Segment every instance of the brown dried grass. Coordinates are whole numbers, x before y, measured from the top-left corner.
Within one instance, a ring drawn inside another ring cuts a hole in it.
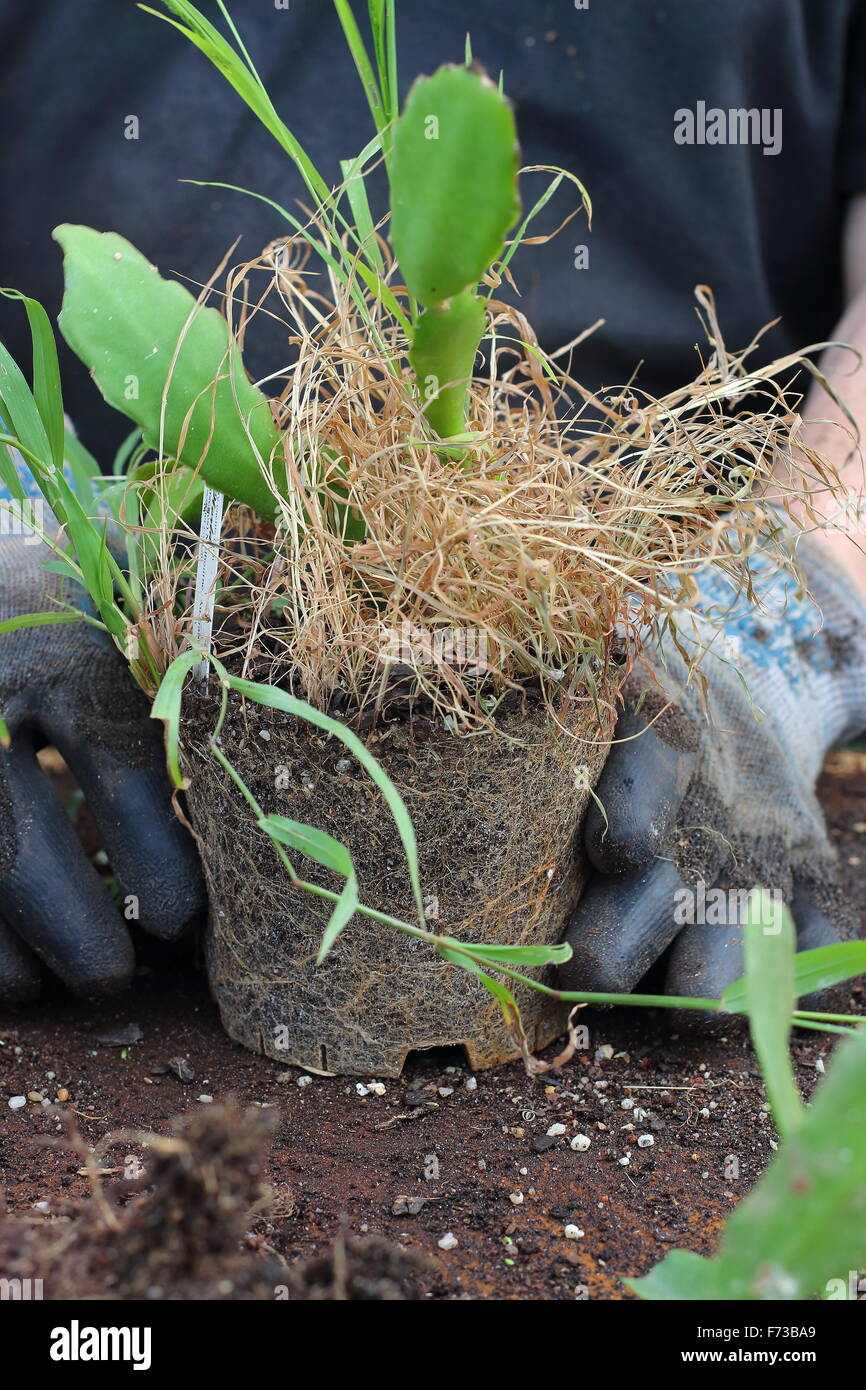
[[[763,499],[776,471],[777,500],[807,526],[822,495],[836,490],[839,481],[819,458],[798,446],[799,399],[790,386],[808,360],[799,354],[753,370],[748,366],[761,335],[740,353],[725,350],[709,289],[695,291],[708,346],[698,378],[659,400],[629,384],[599,400],[582,387],[568,364],[582,337],[548,357],[519,309],[498,299],[491,282],[485,368],[471,383],[470,437],[462,460],[449,457],[430,434],[408,370],[406,336],[392,313],[355,281],[362,304],[310,259],[309,247],[298,237],[276,243],[229,274],[223,303],[242,340],[259,314],[275,315],[285,326],[293,363],[268,378],[281,386],[274,408],[285,435],[290,487],[275,531],[240,506],[231,510],[223,543],[213,650],[244,675],[293,686],[318,708],[379,708],[393,696],[422,697],[464,729],[488,724],[497,699],[514,686],[537,683],[545,694],[602,688],[597,679],[615,655],[624,675],[659,622],[672,624],[692,593],[691,572],[709,561],[729,577],[732,605],[749,589],[748,558],[758,550],[774,549],[783,565],[793,564]],[[164,651],[178,650],[188,629],[190,566],[171,562],[153,582],[151,609]],[[436,633],[456,629],[470,635],[467,654],[437,644]],[[347,507],[365,526],[363,540],[346,535]],[[813,487],[805,503],[799,484],[805,467]],[[415,639],[395,653],[394,632]],[[405,289],[391,283],[399,302],[407,304]]]

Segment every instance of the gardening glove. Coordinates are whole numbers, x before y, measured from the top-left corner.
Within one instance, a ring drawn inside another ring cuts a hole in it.
[[[573,955],[560,974],[565,988],[629,993],[669,946],[665,989],[672,995],[715,997],[743,972],[742,933],[746,891],[759,886],[792,909],[801,950],[831,943],[845,933],[845,911],[836,877],[836,858],[814,788],[827,749],[866,730],[866,608],[843,573],[814,540],[801,537],[796,556],[811,595],[801,592],[792,574],[765,555],[749,560],[758,607],[743,598],[734,603],[716,566],[704,566],[697,574],[697,594],[684,621],[678,617],[681,652],[667,635],[648,654],[646,671],[630,677],[612,751],[595,792],[602,808],[592,806],[585,828],[586,853],[597,871],[566,928]],[[688,663],[703,649],[704,699],[698,683],[686,684]]]
[[[35,752],[44,745],[55,745],[74,772],[99,829],[126,904],[124,915],[164,941],[177,939],[204,906],[204,888],[193,840],[172,811],[161,732],[149,715],[149,707],[108,635],[84,621],[19,630],[0,636],[0,711],[12,739],[0,758],[0,1001],[25,1002],[38,994],[42,962],[78,994],[110,995],[128,985],[134,969],[133,945],[121,913],[112,905],[102,880],[81,849],[67,815],[38,764]],[[32,535],[0,535],[0,620],[54,608],[53,597],[89,613],[95,611],[83,589],[41,568],[49,549]]]

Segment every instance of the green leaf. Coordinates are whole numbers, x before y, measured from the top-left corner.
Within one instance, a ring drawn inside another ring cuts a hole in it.
[[[260,817],[258,824],[272,838],[302,853],[316,862],[346,878],[346,883],[324,930],[317,958],[319,965],[326,958],[344,927],[348,924],[359,905],[358,882],[352,859],[346,846],[326,832],[279,815],[272,814]]]
[[[866,972],[866,941],[861,940],[834,944],[799,953],[795,957],[795,991],[798,998],[855,978]]]
[[[358,762],[363,766],[382,793],[393,817],[403,846],[415,902],[420,922],[424,921],[416,836],[407,808],[392,781],[357,735],[337,720],[317,710],[307,703],[276,687],[231,676],[226,673],[222,677],[225,685],[254,702],[300,718],[334,735],[347,747]]]
[[[509,1027],[520,1019],[519,1007],[511,992],[499,981],[484,972],[477,963],[458,950],[454,949],[441,942],[437,947],[437,953],[444,959],[466,970],[477,977],[499,1004],[506,1023]]]
[[[99,483],[101,470],[95,459],[80,441],[71,429],[64,427],[63,457],[73,477],[76,494],[85,506],[92,507],[94,503],[94,478]]]
[[[238,348],[222,315],[212,308],[202,307],[180,283],[164,280],[133,245],[115,233],[99,233],[88,227],[64,225],[53,232],[64,251],[65,292],[59,324],[66,341],[91,371],[107,402],[141,425],[146,445],[201,471],[208,485],[253,507],[261,516],[274,517],[277,505],[261,469],[277,452],[280,438],[266,397],[247,378]],[[286,486],[282,460],[275,458],[278,485]]]
[[[54,335],[47,313],[39,302],[13,289],[0,290],[5,297],[19,300],[24,305],[30,327],[32,347],[32,394],[49,443],[49,456],[45,459],[59,469],[63,464],[65,427],[58,357]]]
[[[572,957],[572,947],[567,943],[524,945],[478,944],[480,943],[465,943],[473,953],[493,962],[497,962],[507,965],[543,966],[564,963]]]
[[[43,469],[51,467],[51,445],[35,400],[24,375],[4,345],[0,342],[0,412],[20,445]]]
[[[16,631],[33,627],[83,621],[80,613],[55,610],[18,615],[0,622],[0,636]]]
[[[790,912],[776,904],[765,891],[756,889],[750,894],[744,929],[746,1004],[752,1041],[759,1061],[777,1129],[783,1137],[788,1137],[802,1122],[804,1111],[789,1057],[791,1014],[795,1004],[794,973],[795,928]]]
[[[281,815],[270,814],[261,818],[260,825],[269,835],[290,847],[298,850],[309,858],[344,877],[348,877],[353,871],[352,858],[346,846],[326,832],[306,824],[297,822]]]
[[[468,394],[476,355],[485,325],[485,302],[467,291],[457,295],[441,308],[432,308],[423,313],[415,326],[414,339],[409,358],[422,395],[427,400],[424,409],[432,428],[444,439],[458,435],[465,429]]]
[[[317,964],[321,964],[328,955],[341,932],[350,921],[359,905],[357,878],[353,870],[350,875],[325,927],[317,956]]]
[[[795,995],[798,999],[804,996],[858,977],[866,972],[866,941],[851,941],[813,949],[797,953],[794,958],[795,973],[794,980]],[[731,1013],[746,1012],[746,979],[742,978],[727,987],[720,998],[724,1009]]]
[[[637,1279],[624,1279],[624,1283],[642,1298],[655,1301],[711,1301],[722,1297],[719,1263],[691,1251],[673,1250],[648,1275]]]
[[[685,1252],[673,1252],[645,1278],[627,1282],[642,1298],[802,1300],[823,1292],[831,1279],[847,1279],[848,1271],[866,1266],[866,1036],[856,1035],[839,1045],[829,1071],[795,1133],[783,1142],[772,1163],[749,1196],[742,1201],[726,1224],[720,1255],[702,1268]]]
[[[182,653],[173,660],[163,676],[151,709],[151,717],[162,721],[165,725],[167,761],[170,775],[174,786],[183,790],[187,784],[181,771],[179,751],[180,735],[180,722],[183,690],[186,679],[193,667],[202,661],[201,653],[196,650],[190,650]]]
[[[373,70],[361,35],[348,0],[333,0],[350,51],[363,87],[376,128],[380,132],[384,129],[387,119],[382,93]],[[371,16],[375,24],[376,15],[371,11]]]
[[[430,78],[419,78],[413,86],[395,130],[389,171],[392,215],[391,238],[403,277],[410,293],[429,307],[476,285],[492,262],[502,254],[504,237],[521,211],[516,185],[519,155],[513,110],[482,71],[446,64]]]

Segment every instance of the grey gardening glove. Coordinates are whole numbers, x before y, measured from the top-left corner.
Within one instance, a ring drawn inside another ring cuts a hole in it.
[[[803,537],[796,552],[813,599],[799,593],[791,575],[761,556],[749,562],[763,612],[741,599],[734,607],[717,569],[700,570],[694,616],[679,625],[687,660],[705,646],[706,709],[694,684],[682,692],[688,667],[668,635],[649,654],[647,670],[630,678],[613,748],[596,790],[609,822],[593,807],[584,830],[588,854],[597,871],[570,921],[566,935],[575,955],[560,973],[563,986],[590,991],[629,992],[669,946],[665,986],[670,995],[715,996],[742,973],[742,927],[745,891],[757,885],[779,895],[794,913],[800,950],[831,943],[845,933],[845,912],[837,885],[835,857],[814,788],[827,749],[866,730],[866,608],[844,574],[815,542]],[[706,620],[713,612],[726,614],[720,632]]]
[[[167,940],[178,938],[204,905],[204,889],[194,842],[173,813],[160,728],[149,717],[149,706],[108,636],[87,623],[80,622],[19,630],[0,636],[0,711],[11,733],[11,747],[0,751],[0,1002],[23,1002],[38,994],[42,962],[78,994],[107,995],[128,985],[134,969],[133,947],[127,927],[77,840],[68,817],[36,760],[40,746],[55,745],[73,770],[100,831],[122,893],[132,896],[127,915],[153,934]],[[40,567],[50,552],[32,536],[0,535],[0,620],[52,608],[51,593],[86,611],[93,611],[84,592]]]

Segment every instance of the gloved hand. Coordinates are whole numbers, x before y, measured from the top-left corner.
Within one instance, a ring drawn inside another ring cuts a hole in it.
[[[149,707],[107,634],[83,622],[24,629],[0,636],[0,711],[11,733],[11,746],[0,754],[0,1001],[22,1003],[38,994],[42,962],[78,994],[107,995],[127,986],[134,968],[133,947],[127,927],[79,845],[68,818],[35,757],[40,746],[55,745],[76,775],[124,894],[138,898],[138,920],[145,929],[166,941],[179,937],[205,904],[204,886],[193,840],[173,813],[160,728],[149,717]],[[51,593],[83,611],[94,611],[84,591],[41,569],[49,550],[32,536],[0,535],[0,620],[52,608]]]
[[[692,619],[678,620],[685,660],[668,636],[648,654],[648,669],[630,677],[612,749],[596,791],[609,820],[593,807],[585,828],[586,851],[597,870],[568,925],[566,936],[575,953],[559,974],[563,988],[629,993],[669,946],[665,990],[672,995],[717,997],[743,970],[742,937],[746,890],[759,886],[778,896],[793,910],[800,950],[831,943],[845,933],[845,909],[836,882],[835,856],[813,788],[830,745],[866,730],[866,607],[841,570],[816,541],[801,537],[796,554],[812,596],[799,594],[792,575],[762,555],[749,561],[760,610],[741,599],[732,607],[732,594],[717,570],[706,566],[696,575],[699,594]],[[701,666],[705,679],[705,706],[696,684],[684,689],[688,664],[700,647],[708,649]],[[707,620],[725,614],[717,631]]]

